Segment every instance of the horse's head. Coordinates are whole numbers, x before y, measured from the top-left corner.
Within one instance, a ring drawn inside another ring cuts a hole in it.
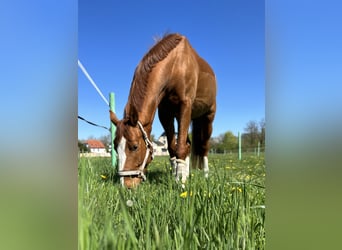
[[[114,113],[110,111],[110,118],[112,122],[116,125],[116,134],[114,142],[114,148],[117,153],[118,157],[118,173],[120,177],[120,181],[123,186],[130,188],[134,187],[140,184],[142,180],[146,179],[145,172],[146,174],[146,168],[153,158],[153,149],[152,144],[148,137],[148,136],[141,123],[136,119],[127,119],[119,120]]]

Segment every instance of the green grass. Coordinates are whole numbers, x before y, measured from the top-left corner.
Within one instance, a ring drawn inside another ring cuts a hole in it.
[[[78,186],[79,194],[78,209],[79,223],[78,227],[79,249],[265,249],[265,165],[263,155],[259,158],[253,155],[244,155],[240,162],[235,155],[210,155],[209,160],[210,176],[206,180],[200,170],[192,171],[184,191],[172,178],[168,158],[164,157],[156,157],[150,165],[147,180],[136,189],[128,190],[121,187],[112,167],[110,158],[79,158],[79,182]]]

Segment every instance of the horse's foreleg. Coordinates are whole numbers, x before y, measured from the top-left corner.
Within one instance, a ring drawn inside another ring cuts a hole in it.
[[[190,162],[189,157],[188,155],[185,159],[185,162],[179,159],[177,161],[177,158],[174,153],[172,156],[170,153],[170,162],[172,169],[172,173],[176,178],[176,180],[179,180],[179,176],[181,176],[183,175],[179,173],[184,173],[184,176],[188,176],[189,174],[189,168]],[[172,138],[174,138],[173,143],[173,147],[171,148],[175,149],[170,151],[175,152],[176,152],[176,148],[175,137]],[[187,145],[190,145],[191,142],[190,141],[189,136],[187,136]],[[178,169],[178,165],[182,165],[180,164],[185,163],[184,168],[183,166],[179,168]],[[179,169],[178,171],[176,170]]]
[[[184,184],[189,175],[189,162],[190,146],[188,136],[188,130],[190,125],[191,117],[191,103],[190,99],[186,99],[188,100],[183,101],[183,104],[180,109],[179,116],[177,117],[178,123],[178,133],[176,153],[177,161],[176,159],[177,164],[176,179],[177,181],[181,178],[182,183]]]
[[[170,162],[172,169],[172,175],[176,175],[177,166],[176,157],[176,140],[175,136],[174,119],[174,115],[168,108],[170,105],[166,103],[161,103],[158,109],[158,115],[161,123],[164,129],[166,137],[167,137],[168,150],[170,157]]]

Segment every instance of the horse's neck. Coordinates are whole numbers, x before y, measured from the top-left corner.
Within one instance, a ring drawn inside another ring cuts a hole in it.
[[[148,88],[143,98],[141,99],[139,104],[132,104],[134,99],[132,96],[132,98],[129,102],[133,105],[129,107],[129,112],[127,113],[133,112],[135,116],[136,115],[138,119],[142,124],[143,126],[148,128],[148,130],[151,130],[156,111],[160,101],[161,93],[161,88],[156,87],[158,88],[153,87],[155,88]]]
[[[152,125],[155,115],[157,108],[159,104],[159,97],[160,93],[155,91],[154,92],[150,91],[148,91],[142,103],[142,107],[141,105],[140,110],[138,113],[139,115],[139,119],[141,119],[143,124],[147,126],[150,125]]]

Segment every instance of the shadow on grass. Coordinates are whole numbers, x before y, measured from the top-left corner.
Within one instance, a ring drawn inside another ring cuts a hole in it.
[[[159,184],[168,182],[171,177],[171,173],[164,170],[158,170],[154,169],[153,171],[149,171],[147,174],[147,180],[152,184]]]

